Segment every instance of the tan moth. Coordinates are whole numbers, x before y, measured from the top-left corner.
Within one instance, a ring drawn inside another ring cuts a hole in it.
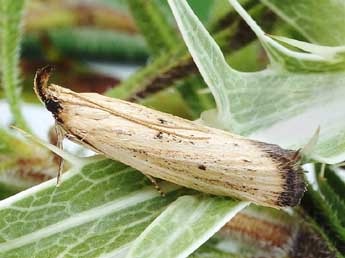
[[[46,67],[39,70],[35,75],[34,88],[37,95],[54,117],[59,129],[67,138],[111,159],[117,160],[139,170],[151,179],[160,178],[190,188],[211,194],[229,196],[253,202],[257,204],[274,207],[294,206],[298,204],[305,190],[305,185],[299,160],[301,155],[295,151],[282,149],[278,146],[248,139],[238,135],[205,126],[168,114],[150,109],[140,105],[117,99],[111,98],[94,93],[77,93],[60,86],[48,83],[51,68]]]

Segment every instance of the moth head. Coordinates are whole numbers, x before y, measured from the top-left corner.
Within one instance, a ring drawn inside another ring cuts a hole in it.
[[[49,65],[46,66],[37,70],[37,71],[34,78],[34,89],[35,93],[40,100],[41,100],[44,104],[48,97],[47,95],[48,81],[50,76],[53,70],[53,67]]]
[[[54,69],[52,66],[48,65],[38,70],[37,69],[34,80],[34,90],[37,96],[46,107],[54,116],[57,121],[58,119],[58,115],[62,108],[60,104],[58,99],[52,94],[48,84],[49,79],[51,74]]]

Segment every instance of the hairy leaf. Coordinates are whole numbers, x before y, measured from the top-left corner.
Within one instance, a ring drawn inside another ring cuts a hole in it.
[[[199,74],[192,59],[185,46],[179,43],[173,48],[167,44],[163,47],[168,50],[158,56],[145,67],[137,72],[119,86],[108,91],[106,94],[113,97],[128,99],[135,101],[140,101],[144,98],[151,96],[155,93],[169,87],[175,86],[190,108],[190,113],[189,117],[195,119],[200,116],[201,111],[214,107],[214,102],[209,94],[201,94],[206,86]],[[252,32],[248,34],[248,27],[245,23],[240,21],[233,10],[232,12],[227,13],[226,17],[221,17],[215,21],[212,27],[214,34],[214,38],[224,51],[228,52],[229,48],[233,51],[238,49],[249,43],[255,39]],[[250,9],[255,17],[259,18],[263,17],[263,19],[269,17],[260,4],[251,4]],[[160,38],[164,38],[164,35],[160,35],[158,30],[155,34],[149,33],[146,36],[148,45],[153,44]],[[160,41],[162,45],[165,42]],[[151,0],[148,2],[155,2]]]
[[[204,242],[215,233],[238,212],[248,205],[248,202],[241,202],[232,200],[227,198],[204,196],[185,196],[180,198],[172,204],[148,227],[144,231],[135,242],[127,257],[132,258],[148,257],[153,258],[166,257],[164,258],[186,257],[198,248]]]
[[[345,228],[345,217],[342,215],[345,214],[345,204],[332,188],[323,177],[318,181],[321,192],[326,200],[333,211],[337,216],[342,226]]]
[[[215,98],[218,112],[213,119],[212,124],[256,139],[279,144],[287,148],[299,148],[305,145],[320,125],[321,131],[319,141],[311,158],[330,163],[336,163],[345,159],[345,114],[343,100],[345,96],[344,79],[344,72],[332,73],[319,73],[297,74],[281,69],[268,69],[253,73],[242,73],[235,70],[228,65],[218,46],[194,14],[185,1],[177,1],[171,0],[169,1],[184,39],[194,60]]]
[[[341,1],[319,0],[321,1],[307,0],[261,0],[261,2],[265,4],[308,39],[309,40],[314,43],[318,43],[324,45],[331,45],[335,46],[345,44],[345,28],[343,25],[345,22],[345,2]]]
[[[133,169],[114,161],[91,158],[80,162],[64,175],[61,187],[56,187],[56,180],[48,181],[0,202],[0,257],[9,257],[113,257],[119,254],[121,258],[128,247],[153,219],[171,202],[183,192],[176,185],[164,184],[163,188],[167,193],[166,197],[161,197],[158,193],[143,175]]]

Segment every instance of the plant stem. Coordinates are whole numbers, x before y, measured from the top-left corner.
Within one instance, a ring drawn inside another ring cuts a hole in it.
[[[24,118],[21,112],[20,104],[21,100],[20,96],[21,92],[19,88],[19,52],[21,36],[22,32],[21,27],[22,16],[26,0],[18,0],[14,1],[10,0],[0,0],[1,26],[1,64],[2,80],[1,80],[5,95],[10,107],[11,113],[12,113],[15,125],[23,129],[28,130],[28,127]]]

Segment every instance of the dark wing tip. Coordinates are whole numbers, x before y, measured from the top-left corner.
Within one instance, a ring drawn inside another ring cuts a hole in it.
[[[303,169],[298,165],[294,166],[292,166],[288,168],[284,169],[285,177],[285,183],[283,186],[284,191],[281,193],[279,197],[277,202],[279,206],[283,206],[284,207],[288,206],[292,207],[298,205],[300,202],[306,190],[306,184],[304,180]]]
[[[304,179],[304,175],[300,160],[301,158],[299,149],[298,151],[287,150],[282,148],[277,145],[259,142],[258,145],[272,160],[277,166],[280,172],[281,176],[283,180],[282,191],[276,201],[276,205],[281,207],[285,207],[289,206],[292,207],[298,205],[300,202],[306,189],[306,184]]]

